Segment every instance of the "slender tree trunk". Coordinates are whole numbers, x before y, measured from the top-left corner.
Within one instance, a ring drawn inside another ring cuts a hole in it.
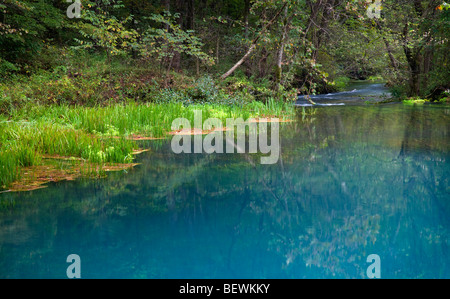
[[[382,35],[383,35],[383,39],[387,53],[389,57],[391,64],[391,65],[396,73],[398,73],[398,65],[396,60],[393,54],[391,45],[390,44],[388,39],[384,36],[380,22],[376,21],[376,27],[381,36]]]
[[[392,52],[392,49],[389,42],[386,37],[383,37],[383,40],[385,44],[386,50],[390,59],[391,65],[396,73],[398,72],[398,65],[396,60]]]
[[[428,86],[429,73],[431,69],[431,63],[433,59],[433,48],[435,47],[430,47],[425,50],[425,53],[423,59],[423,71],[422,69],[423,76],[421,84],[424,88],[427,88]]]
[[[185,28],[189,30],[194,30],[195,12],[194,4],[194,0],[189,0],[184,2],[186,2],[186,23]]]
[[[109,64],[111,60],[110,56],[110,52],[109,49],[106,49],[106,63]]]
[[[327,38],[326,34],[328,34],[328,28],[330,20],[333,18],[334,12],[334,8],[335,0],[326,0],[322,7],[320,8],[322,12],[320,21],[319,30],[317,30],[317,35],[316,48],[314,51],[313,57],[316,61],[318,59],[319,51],[319,50],[324,42],[326,42],[326,38]]]
[[[308,7],[309,5],[310,11],[310,15],[307,28],[305,32],[308,34],[310,31],[310,38],[309,38],[311,42],[314,47],[312,53],[312,59],[316,59],[317,55],[318,43],[319,38],[318,37],[318,31],[320,30],[319,25],[321,8],[323,7],[323,0],[319,0],[315,2],[311,0],[307,0],[306,3]]]
[[[183,20],[182,16],[184,15],[183,11],[184,1],[182,0],[176,0],[176,8],[175,8],[178,13],[180,13],[180,17],[177,20],[177,22],[181,29],[182,27],[183,29]],[[181,68],[181,55],[179,52],[175,52],[173,59],[171,64],[176,71],[179,71]]]
[[[216,42],[216,63],[219,64],[220,58],[219,54],[220,44],[220,36],[218,36]]]
[[[278,90],[281,83],[282,73],[282,64],[284,52],[285,42],[286,37],[289,24],[288,17],[288,7],[285,8],[284,17],[284,24],[282,36],[280,42],[279,49],[277,55],[276,69],[275,80],[275,84],[276,84],[275,88]]]
[[[197,76],[200,76],[200,59],[198,58],[196,58],[196,72]]]
[[[259,78],[263,78],[266,76],[267,66],[267,59],[270,53],[270,52],[267,51],[265,47],[263,47],[261,51],[261,58],[258,63],[258,76]]]
[[[186,28],[189,30],[195,30],[195,1],[193,0],[189,0],[187,3],[187,20]],[[200,74],[200,61],[197,57],[195,60],[196,68],[196,73],[198,77]]]
[[[169,58],[171,59],[167,59],[165,58],[160,64],[160,65],[159,69],[162,74],[164,72],[163,68],[167,66],[166,74],[166,78],[167,78],[167,75],[170,70],[172,62],[173,57]],[[170,6],[171,1],[169,0],[162,0],[161,3],[161,4],[166,12],[170,12],[171,8],[171,4]],[[164,27],[167,32],[171,31],[170,30],[170,27],[167,23]],[[167,48],[169,48],[169,44],[167,42],[166,44]],[[165,78],[164,84],[166,85],[167,83]]]
[[[250,8],[250,0],[245,0],[244,9],[244,36],[247,40],[248,36],[248,26],[249,22]]]
[[[136,14],[135,2],[130,2],[130,11],[132,16],[133,14],[133,19]],[[135,48],[133,46],[131,50],[132,58],[135,59],[137,58],[137,52]],[[133,20],[130,27],[135,30],[137,31],[137,27],[135,22]],[[139,37],[137,39],[138,43],[140,40],[140,34]]]
[[[171,70],[174,59],[175,56],[172,56],[169,62],[168,69],[167,67],[164,83],[164,87],[167,88],[168,86],[170,75],[170,70]]]
[[[251,0],[245,0],[244,7],[244,36],[245,40],[247,40],[249,36],[249,20],[251,4]],[[247,59],[245,62],[245,73],[247,77],[250,77],[251,75],[251,65],[249,61]]]

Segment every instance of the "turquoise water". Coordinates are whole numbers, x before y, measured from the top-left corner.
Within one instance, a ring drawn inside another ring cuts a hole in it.
[[[297,122],[280,125],[281,158],[276,165],[260,165],[258,155],[228,154],[172,154],[169,140],[159,143],[149,143],[151,151],[136,158],[141,165],[127,172],[111,173],[104,179],[54,183],[43,189],[30,192],[0,194],[0,278],[66,278],[67,256],[74,253],[81,257],[81,278],[366,278],[367,258],[370,254],[380,255],[381,278],[450,278],[449,236],[450,224],[450,107],[441,105],[409,106],[398,104],[381,105],[357,105],[299,109]]]

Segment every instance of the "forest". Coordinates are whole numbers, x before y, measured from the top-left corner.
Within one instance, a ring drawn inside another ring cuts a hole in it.
[[[151,100],[152,87],[179,89],[183,83],[191,87],[191,80],[210,76],[230,92],[247,92],[257,99],[283,95],[283,91],[295,89],[299,94],[314,94],[336,89],[344,85],[347,79],[383,79],[400,96],[438,99],[449,87],[448,46],[449,30],[449,4],[438,0],[391,1],[349,0],[299,0],[285,1],[263,0],[202,0],[122,1],[106,0],[69,2],[40,0],[31,1],[2,0],[0,7],[0,73],[2,85],[2,112],[8,112],[8,105],[19,105],[24,97],[41,101],[73,104],[75,102],[105,102],[111,99],[122,100],[127,96],[122,90],[129,89],[130,97],[140,95],[142,100]],[[7,83],[24,82],[41,84],[41,92],[31,90],[32,95],[13,93]],[[104,82],[83,82],[83,78],[95,75],[107,77],[101,69],[109,69],[110,77]],[[122,92],[111,90],[101,92],[93,89],[110,89],[105,84],[111,87],[118,83]],[[126,73],[130,82],[114,73],[114,66]],[[78,88],[85,92],[80,98],[74,99]],[[370,10],[380,10],[378,16],[369,14]],[[193,98],[204,96],[191,91]],[[90,73],[94,65],[99,74]],[[37,75],[45,82],[35,82]],[[45,85],[58,85],[57,90]]]

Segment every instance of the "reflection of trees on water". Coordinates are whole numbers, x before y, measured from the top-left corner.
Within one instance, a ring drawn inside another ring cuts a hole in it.
[[[318,221],[329,221],[331,225],[326,225],[322,222],[313,226],[309,235],[312,239],[303,252],[302,257],[309,264],[326,268],[336,275],[345,268],[348,261],[360,259],[359,266],[366,267],[361,253],[368,249],[378,250],[379,254],[391,262],[391,270],[396,271],[405,265],[395,265],[395,260],[401,257],[409,256],[411,269],[403,269],[406,277],[411,276],[417,277],[432,275],[432,271],[449,274],[448,262],[441,263],[430,259],[429,264],[435,263],[435,269],[429,268],[421,273],[414,272],[423,267],[424,256],[439,256],[444,257],[448,248],[449,206],[448,199],[448,183],[449,171],[446,152],[449,144],[449,118],[441,114],[433,115],[426,109],[411,109],[401,116],[393,117],[390,111],[384,111],[380,108],[369,113],[352,115],[352,109],[328,112],[322,111],[323,115],[317,115],[315,120],[303,138],[317,144],[326,139],[334,139],[333,144],[323,150],[312,149],[310,161],[321,155],[319,166],[328,168],[320,179],[306,179],[315,183],[320,182],[329,188],[328,195],[319,196],[321,201],[328,196],[321,211],[325,211],[324,217],[317,217]],[[325,226],[328,230],[325,238],[316,237]],[[319,243],[323,250],[310,250],[311,243],[315,249]],[[304,192],[304,199],[314,194]],[[305,165],[314,169],[314,162]],[[418,236],[427,242],[417,242]],[[341,196],[329,196],[341,192]],[[337,224],[330,219],[340,220]]]
[[[184,265],[181,257],[169,255],[178,248],[186,248],[184,258],[202,256],[206,260],[189,270],[200,274],[203,266],[211,278],[226,272],[228,276],[246,277],[259,272],[261,277],[299,278],[304,277],[365,277],[366,257],[373,252],[382,257],[383,273],[408,277],[434,276],[438,273],[448,277],[448,236],[450,205],[448,201],[448,168],[449,122],[448,115],[427,109],[410,109],[405,112],[399,108],[333,107],[333,109],[318,109],[310,115],[300,114],[298,122],[281,126],[281,159],[277,165],[250,165],[247,159],[260,160],[256,155],[170,155],[170,143],[138,158],[142,165],[126,174],[117,173],[104,180],[57,184],[54,188],[25,195],[13,205],[5,205],[0,211],[0,231],[5,232],[12,223],[20,223],[15,227],[21,234],[23,243],[36,238],[54,240],[45,247],[34,248],[34,254],[46,255],[62,236],[87,231],[83,238],[99,240],[99,244],[120,256],[122,249],[130,253],[116,270],[117,275],[126,273],[146,277],[162,277],[171,273],[177,263]],[[47,219],[46,231],[32,229],[41,217]],[[424,256],[441,257],[429,262],[430,267],[424,269]],[[70,218],[75,226],[62,226]],[[155,265],[154,270],[144,266],[150,261]],[[15,196],[11,194],[3,197],[3,202]],[[17,252],[13,258],[27,260],[26,256],[19,257]]]

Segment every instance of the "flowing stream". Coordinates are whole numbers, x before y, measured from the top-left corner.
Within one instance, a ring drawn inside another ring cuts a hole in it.
[[[390,97],[390,93],[383,83],[372,83],[364,81],[354,81],[349,84],[346,91],[311,96],[311,100],[318,106],[332,106],[355,105],[359,105],[366,102],[373,103],[379,102],[387,99]],[[303,96],[299,96],[295,106],[309,107],[314,105]]]

